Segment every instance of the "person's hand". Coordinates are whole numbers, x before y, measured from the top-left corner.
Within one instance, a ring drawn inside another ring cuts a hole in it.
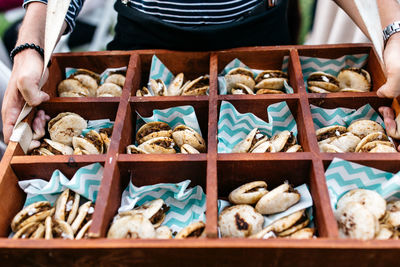
[[[378,89],[377,94],[379,97],[394,98],[400,95],[400,33],[396,33],[390,37],[386,45],[384,52],[384,61],[387,74],[387,82],[382,86]]]
[[[14,64],[10,80],[4,96],[2,108],[3,132],[5,142],[8,143],[12,133],[15,124],[24,104],[24,99],[30,106],[36,106],[49,99],[49,95],[39,90],[39,83],[41,78],[43,66],[43,58],[34,50],[30,49],[26,49],[16,55],[14,59]]]

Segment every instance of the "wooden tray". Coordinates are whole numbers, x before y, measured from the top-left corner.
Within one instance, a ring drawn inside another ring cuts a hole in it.
[[[400,154],[380,154],[354,153],[336,154],[319,152],[309,105],[312,104],[327,108],[342,107],[357,108],[369,102],[375,109],[382,105],[390,105],[391,100],[378,98],[375,91],[385,82],[384,74],[375,52],[370,44],[345,45],[253,47],[211,52],[179,52],[163,50],[148,50],[124,52],[92,52],[57,54],[53,56],[49,79],[43,90],[50,94],[52,99],[38,107],[52,116],[60,112],[70,111],[78,113],[87,119],[108,118],[115,121],[110,150],[106,155],[70,156],[25,156],[17,143],[10,143],[0,165],[0,257],[7,262],[39,264],[90,264],[167,263],[171,265],[195,264],[200,265],[212,263],[229,265],[234,264],[313,265],[319,264],[341,266],[378,263],[382,265],[396,264],[400,250],[400,241],[370,241],[344,240],[338,238],[338,227],[331,208],[324,173],[333,158],[337,157],[391,172],[400,171]],[[99,161],[105,168],[90,230],[91,240],[68,241],[62,240],[8,240],[11,220],[22,207],[26,196],[17,184],[17,180],[40,178],[49,180],[54,169],[59,169],[70,178],[79,167]],[[314,201],[313,212],[318,238],[307,240],[273,239],[266,240],[226,239],[217,239],[217,199],[226,198],[230,191],[241,184],[260,178],[265,179],[271,189],[287,179],[295,185],[308,184]],[[130,179],[139,186],[163,182],[174,183],[187,179],[192,179],[191,186],[200,185],[205,189],[207,197],[206,228],[207,238],[184,240],[109,240],[105,237],[111,221],[120,205],[121,195]],[[217,154],[217,124],[220,105],[223,100],[230,101],[239,112],[251,112],[267,121],[266,105],[285,100],[297,122],[299,143],[303,146],[304,152],[293,153],[239,154]],[[144,116],[150,116],[153,109],[160,109],[182,105],[192,105],[196,112],[203,135],[207,141],[208,152],[197,155],[125,155],[125,147],[132,143],[137,112]],[[359,93],[310,94],[306,92],[301,70],[299,56],[336,58],[348,54],[369,53],[367,68],[373,78],[373,92]],[[284,55],[289,57],[289,82],[295,94],[243,96],[239,95],[218,95],[217,76],[224,66],[234,58],[238,58],[251,68],[264,69],[280,69]],[[83,67],[100,73],[106,68],[128,66],[126,80],[121,98],[61,98],[56,96],[56,86],[64,77],[65,67]],[[210,74],[210,91],[209,96],[135,97],[136,90],[147,83],[153,53],[174,73],[183,72],[191,79],[204,74]],[[32,120],[33,112],[27,119]]]

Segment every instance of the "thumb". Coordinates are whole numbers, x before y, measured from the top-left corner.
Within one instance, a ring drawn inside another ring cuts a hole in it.
[[[49,100],[50,98],[50,96],[46,93],[42,91],[38,90],[36,90],[35,94],[34,92],[30,93],[28,98],[27,99],[24,95],[24,98],[29,105],[32,106],[37,106],[41,104],[41,103]]]
[[[388,73],[388,77],[387,82],[378,89],[377,94],[379,97],[386,98],[395,98],[400,95],[400,77],[397,75],[389,75]]]
[[[39,87],[38,81],[35,80],[29,77],[24,77],[17,81],[18,88],[23,97],[27,103],[31,106],[37,106],[41,103],[45,101],[48,101],[50,98],[48,94],[40,90]]]
[[[50,96],[46,93],[42,91],[39,91],[40,104],[41,103],[47,101],[50,99]]]
[[[387,89],[386,84],[382,85],[378,90],[377,93],[378,97],[384,98],[388,97],[385,95],[387,95],[387,91],[386,93]]]

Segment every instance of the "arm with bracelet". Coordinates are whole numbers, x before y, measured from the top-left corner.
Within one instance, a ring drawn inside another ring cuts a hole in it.
[[[386,83],[377,91],[377,95],[380,97],[394,98],[400,96],[400,2],[396,0],[376,0],[382,25],[382,37],[384,40],[385,45],[384,52],[384,61],[387,77]],[[387,134],[397,139],[400,139],[400,122],[396,122],[394,113],[392,109],[388,107],[381,107],[379,110],[384,118]],[[368,37],[368,33],[353,1],[343,0],[334,0],[353,20]]]
[[[3,100],[2,111],[3,129],[4,139],[7,144],[13,130],[16,121],[24,105],[24,99],[30,106],[36,106],[49,99],[49,95],[44,92],[40,91],[39,84],[42,74],[44,61],[43,56],[44,38],[46,18],[46,1],[42,0],[25,0],[24,5],[26,12],[22,25],[19,31],[18,39],[15,47],[10,55],[13,62],[12,73]],[[63,28],[62,32],[67,33],[74,27],[74,22],[75,18],[78,14],[83,3],[83,0],[72,0]],[[40,112],[35,120],[33,124],[34,136],[39,138],[44,134],[43,129],[46,122],[46,118],[43,112]],[[44,78],[47,79],[47,72]]]

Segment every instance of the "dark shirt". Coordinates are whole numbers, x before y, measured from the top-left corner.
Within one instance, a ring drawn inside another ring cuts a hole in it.
[[[258,4],[264,0],[206,0],[202,1],[198,0],[122,0],[122,3],[143,13],[149,15],[154,16],[166,22],[184,26],[214,25],[228,23],[238,20],[246,13],[253,9]],[[67,32],[73,29],[75,25],[75,20],[83,4],[84,0],[72,0],[66,17],[66,21],[69,27]],[[29,3],[36,1],[44,3],[47,3],[47,0],[24,0],[24,6]]]

